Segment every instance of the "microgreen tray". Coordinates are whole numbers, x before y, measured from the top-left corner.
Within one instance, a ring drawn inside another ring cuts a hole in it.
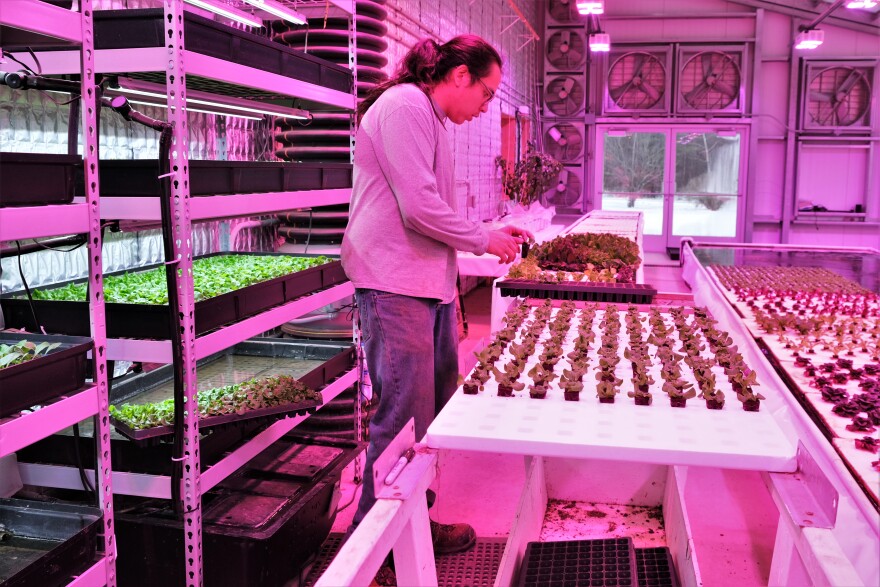
[[[334,261],[287,274],[195,302],[195,332],[199,335],[221,326],[245,319],[270,308],[343,282],[347,279],[339,261]],[[108,337],[116,338],[169,339],[171,333],[169,310],[167,304],[149,303],[116,303],[108,301],[105,305]],[[42,327],[49,331],[82,336],[90,333],[87,302],[35,299],[33,305]],[[3,312],[7,326],[32,330],[36,328],[27,299],[22,299],[20,291],[3,296]],[[199,258],[203,259],[220,256],[268,256],[291,257],[272,253],[216,253]],[[164,266],[155,264],[130,271],[121,271],[108,274],[114,276],[130,273],[139,273]],[[43,289],[47,291],[82,283],[86,280],[75,280]],[[317,255],[295,255],[299,257],[313,258]],[[105,275],[105,296],[107,291]]]
[[[310,414],[315,412],[322,403],[319,399],[247,411],[243,414],[228,414],[199,418],[199,430],[205,430],[223,425],[238,424],[250,420]],[[346,348],[311,371],[298,379],[310,389],[318,391],[354,365],[354,348]],[[143,443],[174,434],[174,425],[169,425],[137,430],[111,416],[111,422],[118,432],[137,443]]]
[[[0,418],[63,395],[79,391],[84,385],[88,367],[87,354],[93,347],[92,339],[88,338],[66,336],[0,332],[0,344],[13,345],[23,340],[35,343],[59,343],[59,346],[26,362],[0,369]]]
[[[518,279],[505,279],[496,283],[503,297],[515,297],[546,298],[566,300],[623,303],[650,304],[657,293],[656,287],[646,284],[636,284],[585,282],[547,283],[530,280]]]

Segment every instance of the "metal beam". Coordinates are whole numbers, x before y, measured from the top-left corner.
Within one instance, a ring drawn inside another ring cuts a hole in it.
[[[820,14],[826,6],[822,3],[819,7],[812,3],[801,0],[788,0],[784,3],[768,0],[728,0],[732,3],[757,8],[761,8],[795,17],[811,20]],[[880,34],[880,24],[873,13],[859,11],[845,11],[846,17],[833,15],[825,19],[828,24],[838,27],[870,34]]]

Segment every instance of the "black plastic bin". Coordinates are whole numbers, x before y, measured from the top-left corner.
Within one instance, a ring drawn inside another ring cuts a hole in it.
[[[359,443],[330,439],[287,436],[275,443],[203,497],[202,532],[204,579],[205,587],[258,585],[262,587],[281,586],[295,577],[301,564],[317,551],[329,532],[335,517],[334,493],[344,468],[363,448]],[[184,541],[182,523],[175,518],[167,502],[145,500],[133,506],[126,505],[127,513],[116,513],[116,532],[119,554],[117,565],[119,584],[132,587],[180,584],[184,574]]]
[[[520,571],[518,586],[523,587],[578,585],[601,587],[638,587],[635,553],[631,538],[544,542],[529,542]]]
[[[267,309],[348,280],[339,261],[332,262],[272,279],[195,303],[195,330],[198,335],[228,324],[245,319]],[[170,339],[169,309],[167,305],[105,303],[107,336],[114,338]],[[87,301],[34,300],[33,305],[41,324],[46,330],[73,335],[87,335],[90,331]],[[28,300],[20,298],[21,292],[4,296],[1,300],[6,326],[36,330]],[[272,253],[216,253],[206,256],[246,254],[251,255],[276,255]],[[160,263],[131,270],[140,271],[161,267]],[[118,275],[127,271],[117,271],[109,275]],[[71,282],[66,282],[51,287],[61,287]],[[296,255],[302,257],[313,257],[317,255]]]
[[[187,51],[205,55],[347,93],[352,93],[353,75],[348,68],[294,49],[248,32],[230,27],[186,11],[184,15],[184,30]],[[164,11],[160,9],[141,9],[94,11],[95,49],[114,49],[156,47],[164,47],[166,42],[164,22]],[[243,79],[241,85],[248,86],[247,80]]]
[[[653,286],[646,284],[577,282],[563,283],[546,283],[537,281],[521,279],[505,279],[496,283],[502,297],[527,297],[531,298],[620,303],[651,304],[658,291]]]
[[[0,153],[0,207],[13,206],[30,206],[54,204],[67,204],[72,202],[74,195],[74,187],[77,176],[82,174],[82,159],[78,156],[72,155],[32,153],[8,153]]]
[[[14,333],[0,332],[0,344],[12,345],[24,340],[36,343],[61,343],[60,346],[45,354],[24,363],[0,369],[0,418],[64,395],[76,392],[83,388],[87,374],[88,366],[87,354],[93,347],[93,341],[89,338],[54,335],[41,335],[26,333]]]
[[[79,574],[94,564],[97,548],[97,533],[102,517],[99,509],[90,507],[67,504],[36,502],[17,499],[0,498],[0,523],[6,536],[0,542],[0,587],[54,587],[69,584],[72,575]]]

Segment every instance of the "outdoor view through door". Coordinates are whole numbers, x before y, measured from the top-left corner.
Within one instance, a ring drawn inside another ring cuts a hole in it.
[[[741,215],[744,208],[741,198],[743,183],[741,163],[745,159],[742,152],[744,144],[743,130],[708,130],[704,127],[662,128],[640,130],[600,129],[601,193],[601,208],[608,210],[638,210],[644,213],[645,250],[659,251],[678,247],[682,236],[693,236],[702,241],[735,240],[740,237]]]

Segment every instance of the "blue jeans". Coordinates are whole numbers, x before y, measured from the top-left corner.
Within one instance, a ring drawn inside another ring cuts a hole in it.
[[[359,313],[360,327],[373,391],[379,398],[378,408],[369,425],[370,440],[367,452],[362,494],[353,522],[358,524],[376,501],[373,484],[373,464],[411,417],[415,419],[415,432],[417,442],[423,438],[430,423],[455,392],[458,374],[458,335],[454,303],[443,304],[435,299],[410,297],[376,290],[357,289],[355,295]]]

